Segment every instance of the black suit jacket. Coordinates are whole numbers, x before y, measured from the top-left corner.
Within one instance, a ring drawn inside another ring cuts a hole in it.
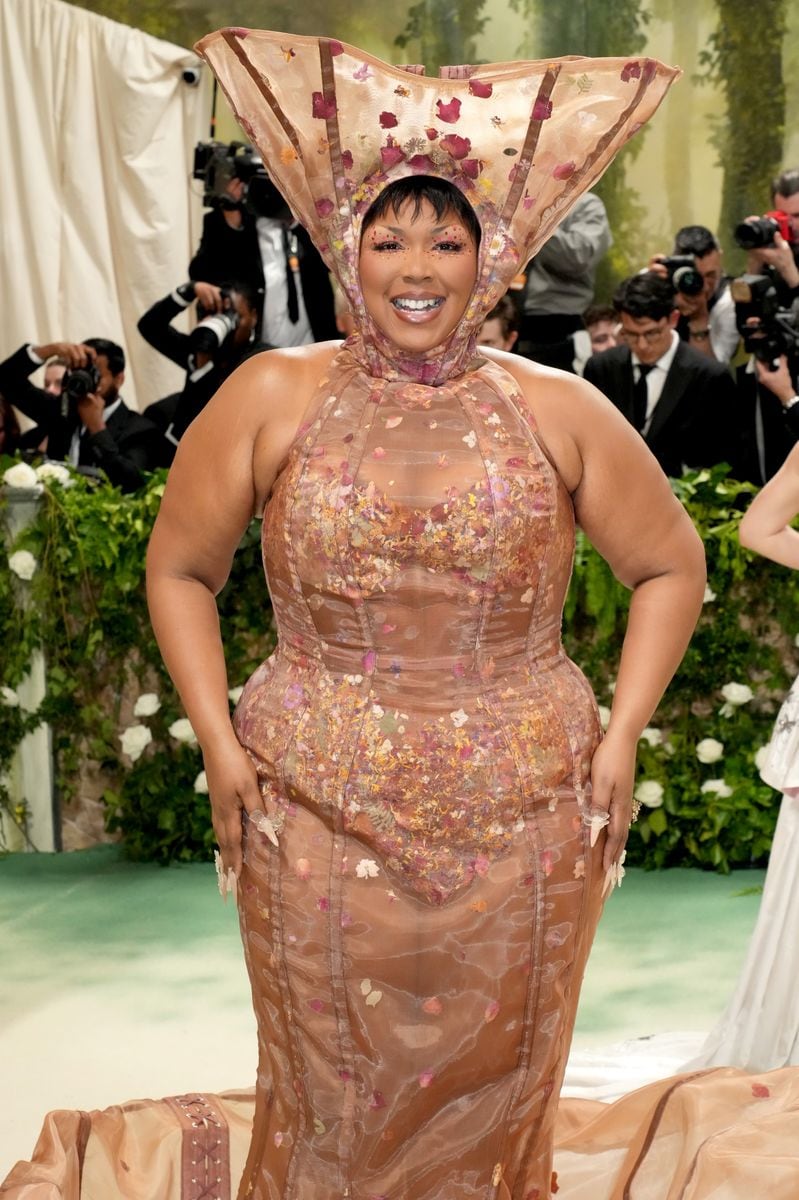
[[[95,434],[85,433],[81,441],[79,465],[92,467],[103,471],[111,483],[125,492],[136,490],[144,482],[142,472],[155,469],[159,432],[151,422],[122,403],[107,419],[106,428]],[[0,364],[0,390],[12,404],[38,424],[41,438],[46,434],[48,439],[47,454],[51,460],[67,460],[76,424],[75,419],[63,413],[61,401],[31,383],[28,376],[37,369],[27,351],[27,346],[22,346],[16,353]]]
[[[188,268],[191,280],[219,285],[236,281],[247,282],[264,293],[264,277],[255,218],[245,211],[241,229],[231,229],[220,209],[213,209],[205,215],[200,245]],[[341,338],[336,327],[333,295],[327,268],[305,229],[297,224],[295,231],[298,241],[299,273],[303,299],[314,339],[320,341]]]
[[[778,471],[799,439],[799,404],[786,410],[771,390],[759,384],[756,375],[741,366],[737,372],[737,394],[738,414],[736,423],[740,436],[733,472],[736,479],[762,485]]]
[[[666,474],[678,478],[685,466],[697,468],[734,460],[737,442],[735,383],[726,367],[680,341],[644,439]],[[633,424],[633,369],[630,349],[624,345],[591,356],[585,367],[584,378],[599,388]]]

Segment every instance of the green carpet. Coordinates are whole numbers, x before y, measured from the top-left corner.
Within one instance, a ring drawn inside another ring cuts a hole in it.
[[[0,1127],[0,1180],[17,1158],[29,1156],[44,1113],[53,1108],[94,1108],[131,1098],[252,1085],[256,1051],[254,1027],[234,905],[222,905],[210,863],[164,868],[127,862],[118,848],[106,846],[64,855],[13,855],[0,860],[0,1054],[7,1103]],[[715,1022],[731,992],[758,909],[764,871],[738,872],[727,878],[684,869],[653,874],[629,869],[622,888],[609,898],[588,969],[577,1019],[575,1048],[585,1050],[658,1032],[705,1031]]]

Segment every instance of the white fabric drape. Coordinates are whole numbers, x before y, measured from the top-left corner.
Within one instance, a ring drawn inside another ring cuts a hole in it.
[[[0,187],[0,272],[4,300],[0,342],[0,359],[25,341],[45,342],[105,335],[123,344],[129,363],[123,394],[128,405],[141,408],[178,387],[182,373],[147,346],[135,328],[145,309],[187,278],[187,265],[199,234],[201,211],[196,186],[190,183],[193,144],[206,133],[210,83],[205,72],[200,87],[187,86],[181,72],[198,62],[194,53],[58,0],[0,0],[0,144],[3,148],[3,183]]]

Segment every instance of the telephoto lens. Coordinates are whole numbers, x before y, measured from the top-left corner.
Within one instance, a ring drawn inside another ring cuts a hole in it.
[[[190,345],[192,352],[206,353],[212,356],[216,354],[229,334],[235,330],[239,322],[238,313],[231,308],[220,313],[212,313],[201,320],[190,334]]]

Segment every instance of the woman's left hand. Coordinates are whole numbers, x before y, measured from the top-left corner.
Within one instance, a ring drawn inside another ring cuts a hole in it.
[[[619,862],[627,840],[631,819],[637,743],[626,737],[616,736],[609,730],[594,754],[591,766],[592,807],[609,812],[609,820],[603,858],[603,867],[606,872],[611,866]]]

